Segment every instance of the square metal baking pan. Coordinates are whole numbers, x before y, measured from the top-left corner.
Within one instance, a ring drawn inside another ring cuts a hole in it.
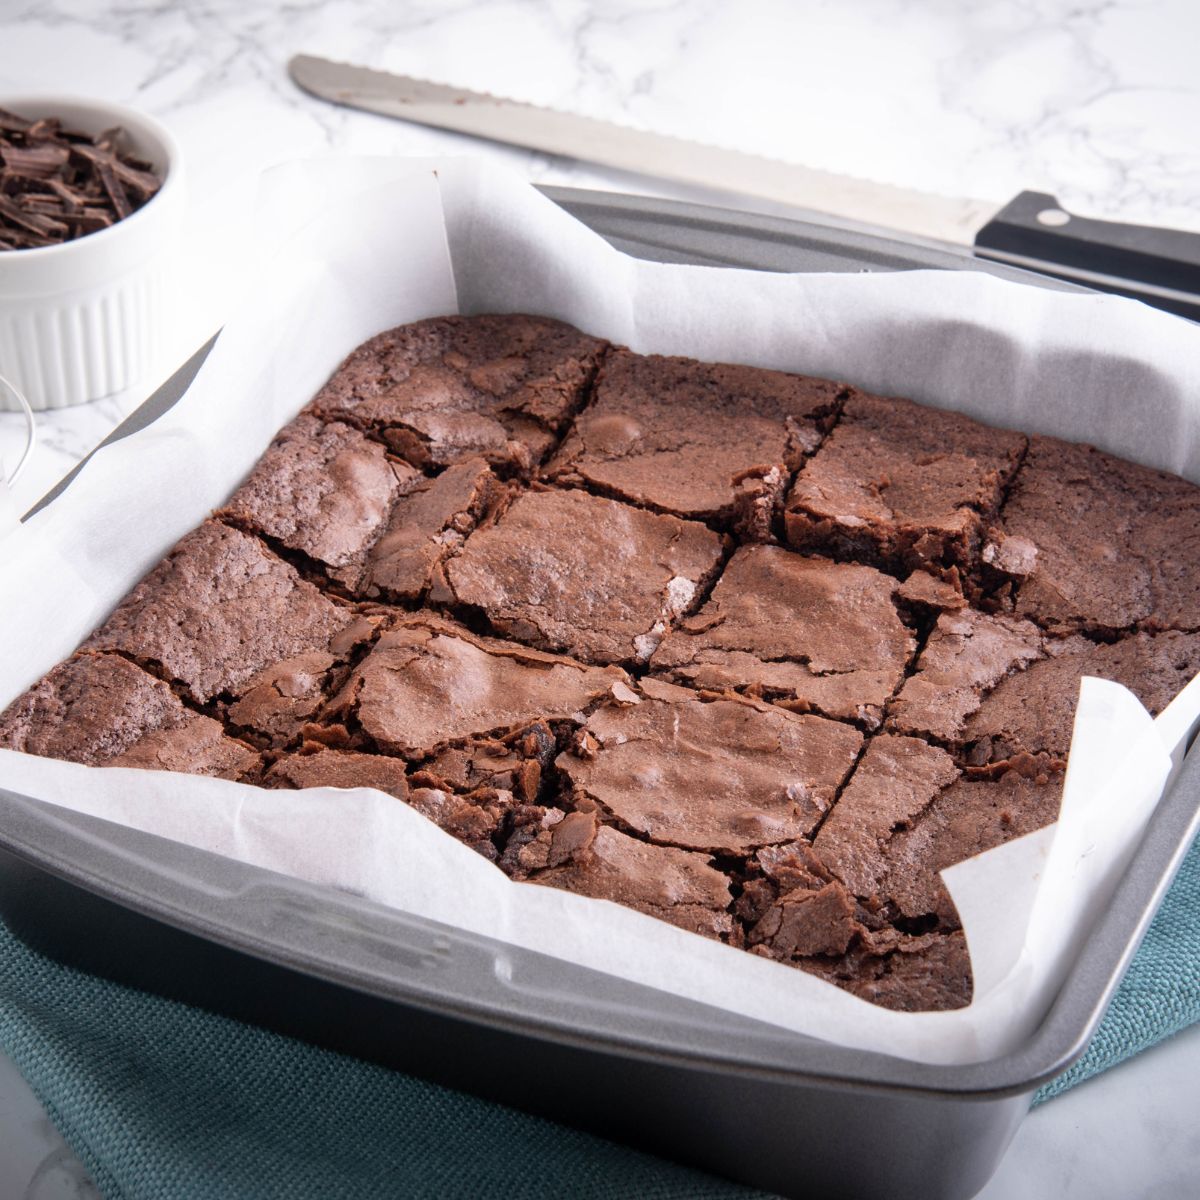
[[[1040,1027],[1013,1053],[962,1067],[931,1066],[834,1046],[303,882],[0,790],[0,915],[33,948],[81,968],[598,1132],[787,1196],[967,1200],[991,1175],[1039,1087],[1080,1056],[1200,824],[1200,749],[1193,748]],[[634,197],[546,188],[551,198],[627,252],[657,260],[784,270],[974,269],[1068,291],[1072,286],[959,255],[809,224]],[[205,346],[111,436],[123,438],[150,423],[183,394],[208,350]],[[862,1153],[862,1134],[870,1130],[871,1153]],[[38,505],[52,502],[72,476]]]

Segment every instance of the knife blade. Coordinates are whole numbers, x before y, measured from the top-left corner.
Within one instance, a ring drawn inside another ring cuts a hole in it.
[[[299,54],[289,62],[290,77],[305,91],[331,102],[424,125],[674,182],[720,189],[825,214],[890,235],[966,247],[971,253],[1139,299],[1180,315],[1200,319],[1200,234],[1079,217],[1066,212],[1051,194],[1024,191],[1005,205],[977,199],[948,197],[682,139],[489,94]]]

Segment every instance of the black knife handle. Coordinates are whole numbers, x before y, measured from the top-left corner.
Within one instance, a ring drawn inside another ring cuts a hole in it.
[[[978,256],[1019,266],[1102,290],[1132,297],[1174,313],[1200,321],[1200,233],[1096,220],[1066,213],[1053,195],[1023,191],[995,215],[976,235],[975,252]]]

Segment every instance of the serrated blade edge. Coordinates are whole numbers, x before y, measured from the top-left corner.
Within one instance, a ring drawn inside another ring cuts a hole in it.
[[[815,210],[843,219],[933,240],[972,245],[975,233],[1000,206],[981,200],[947,197],[634,128],[470,90],[300,54],[289,61],[289,74],[300,87],[322,99],[404,120],[681,183],[742,193],[781,204]]]

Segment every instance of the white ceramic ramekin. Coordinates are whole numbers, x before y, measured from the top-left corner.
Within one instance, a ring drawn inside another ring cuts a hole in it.
[[[165,181],[157,194],[137,212],[107,228],[60,245],[0,252],[0,370],[38,410],[67,407],[119,392],[143,379],[155,367],[170,317],[170,259],[183,207],[182,164],[174,137],[159,122],[123,106],[62,95],[0,96],[0,106],[29,119],[57,115],[65,127],[94,135],[119,124],[126,132],[126,149],[151,164]],[[0,392],[0,410],[16,407],[5,392]]]

